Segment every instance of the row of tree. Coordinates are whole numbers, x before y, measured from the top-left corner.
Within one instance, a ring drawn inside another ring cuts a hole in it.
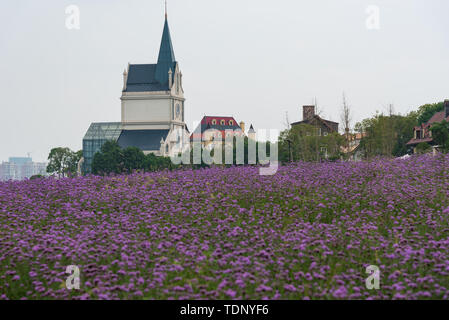
[[[369,158],[377,156],[389,156],[400,157],[410,152],[406,144],[409,140],[413,138],[414,127],[418,125],[417,114],[416,112],[411,112],[405,116],[392,114],[387,115],[380,113],[376,113],[376,115],[371,118],[366,119],[356,124],[355,129],[358,133],[363,133],[364,135],[360,143],[360,147],[365,157]]]
[[[392,106],[387,114],[377,112],[372,118],[365,119],[355,125],[356,132],[365,133],[360,146],[366,158],[381,156],[390,156],[399,157],[411,153],[411,149],[407,146],[407,142],[413,138],[414,132],[414,127],[427,122],[437,112],[444,110],[444,103],[441,102],[433,104],[427,104],[419,107],[417,111],[412,111],[405,115],[394,114]],[[440,146],[440,150],[444,152],[448,152],[449,136],[448,124],[444,120],[442,123],[434,124],[431,129],[434,142]],[[417,151],[421,153],[427,152],[431,150],[431,146],[426,143],[417,146]]]
[[[344,137],[337,133],[332,133],[326,136],[323,136],[318,133],[317,128],[311,125],[302,124],[283,131],[280,135],[278,140],[279,146],[279,160],[283,163],[291,161],[314,161],[319,162],[325,160],[333,161],[341,158],[342,155],[340,147],[344,145]]]
[[[188,167],[196,169],[219,165],[227,166],[238,165],[258,164],[270,158],[270,153],[274,151],[274,146],[269,143],[255,142],[252,144],[246,136],[239,143],[235,137],[232,146],[222,144],[216,147],[206,148],[199,144],[196,151],[195,146],[185,153],[177,155],[179,163],[175,164],[170,157],[159,157],[152,154],[145,155],[140,149],[133,147],[129,147],[123,150],[115,141],[108,141],[102,146],[101,150],[94,155],[92,165],[92,173],[96,175],[130,173],[134,171],[158,171],[166,169],[172,170],[177,168]],[[264,146],[266,150],[258,150]]]
[[[428,121],[435,113],[443,110],[445,104],[439,103],[422,105],[417,111],[413,111],[405,115],[395,114],[391,105],[387,114],[377,112],[374,116],[355,124],[354,131],[364,134],[359,147],[366,158],[381,156],[391,156],[398,157],[411,152],[406,145],[413,136],[414,127]],[[313,161],[334,160],[344,158],[341,147],[348,147],[348,140],[346,134],[333,133],[326,136],[319,135],[315,126],[304,124],[290,128],[280,133],[278,144],[278,157],[281,162],[298,161]],[[107,141],[94,156],[92,164],[92,174],[130,173],[136,170],[147,171],[171,170],[187,164],[175,165],[169,157],[158,157],[153,154],[145,155],[139,148],[131,147],[122,150],[115,141]],[[269,158],[274,146],[269,143],[258,142],[250,146],[251,143],[246,136],[242,142],[238,142],[235,138],[231,149],[223,145],[220,149],[215,149],[211,152],[200,147],[200,164],[196,158],[198,154],[192,149],[189,154],[182,157],[189,160],[188,165],[194,168],[207,167],[211,165],[205,158],[217,163],[217,157],[221,157],[222,165],[257,164]],[[82,151],[75,152],[67,148],[53,148],[49,154],[47,172],[51,174],[56,174],[60,177],[72,176],[76,174],[78,163],[82,156]],[[439,145],[442,152],[449,152],[449,123],[444,121],[433,125],[431,129],[434,142]],[[344,95],[341,116],[342,123],[347,135],[350,131],[351,111]],[[424,143],[417,146],[417,151],[421,153],[427,152],[431,149],[430,145]],[[226,163],[232,151],[232,164]],[[238,151],[243,150],[243,156],[238,156]],[[262,152],[258,152],[263,145],[266,149]],[[266,155],[263,159],[259,158],[261,154]]]
[[[317,128],[306,124],[298,125],[290,128],[287,116],[287,129],[280,134],[279,141],[279,154],[281,162],[294,161],[315,161],[343,159],[350,154],[341,152],[349,149],[351,133],[356,132],[363,135],[358,149],[365,158],[370,158],[379,156],[394,157],[400,157],[413,151],[406,145],[414,136],[414,127],[426,122],[436,113],[444,109],[444,102],[420,106],[417,111],[412,111],[405,115],[395,114],[391,104],[386,114],[377,112],[373,117],[362,120],[351,127],[351,120],[352,112],[344,93],[341,111],[341,127],[344,134],[334,133],[327,136],[322,136],[317,132]],[[434,124],[431,129],[434,142],[440,146],[440,151],[449,152],[449,124],[444,121],[442,123]],[[431,151],[431,146],[426,143],[418,146],[417,151],[421,153]]]
[[[172,162],[170,158],[164,157],[158,157],[153,154],[145,155],[139,148],[133,147],[128,147],[124,149],[120,148],[117,142],[111,140],[104,143],[100,151],[94,155],[92,163],[92,174],[101,175],[113,173],[117,174],[126,173],[131,173],[134,171],[146,171],[144,172],[157,171],[167,169],[171,170],[177,167]]]
[[[180,164],[175,164],[170,157],[159,157],[153,154],[149,154],[145,155],[139,148],[133,147],[122,149],[117,142],[111,140],[103,144],[99,152],[95,153],[92,162],[92,173],[96,175],[131,173],[134,171],[143,171],[147,172],[158,171],[167,169],[171,170],[182,167],[200,168],[209,167],[213,165],[239,165],[258,164],[265,160],[269,159],[274,146],[269,143],[256,142],[252,143],[246,137],[238,142],[235,137],[232,147],[222,145],[218,147],[206,149],[199,144],[199,151],[192,149],[186,155],[179,154]],[[82,156],[82,151],[75,152],[67,148],[53,148],[48,156],[49,162],[47,168],[47,172],[51,174],[57,174],[58,177],[67,177],[76,175],[78,168],[78,164]],[[258,152],[263,145],[265,148],[264,152]]]

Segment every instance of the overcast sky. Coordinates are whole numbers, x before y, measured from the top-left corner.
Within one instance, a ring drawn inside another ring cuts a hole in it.
[[[309,1],[287,0],[169,0],[169,22],[176,57],[182,70],[186,99],[186,118],[189,128],[204,115],[229,115],[256,128],[284,130],[286,111],[291,122],[302,120],[301,106],[316,100],[326,119],[339,121],[343,91],[353,111],[353,123],[381,111],[386,111],[388,104],[393,103],[396,112],[405,113],[423,104],[437,102],[449,97],[449,0],[319,0]],[[82,146],[82,139],[91,122],[120,121],[120,98],[122,87],[122,73],[128,63],[156,63],[164,21],[164,5],[162,0],[17,0],[11,1],[1,0],[0,5],[0,90],[1,96],[0,161],[5,161],[11,156],[26,156],[29,151],[35,161],[44,161],[52,147],[66,146],[78,151]],[[67,30],[65,9],[69,5],[77,5],[80,10],[80,30]],[[367,29],[367,8],[370,4],[379,7],[380,29]]]

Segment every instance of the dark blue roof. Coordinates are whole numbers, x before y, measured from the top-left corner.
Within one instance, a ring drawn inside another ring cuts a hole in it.
[[[130,65],[129,68],[127,85],[126,92],[135,92],[158,91],[165,91],[169,90],[168,83],[162,84],[155,79],[156,64],[137,64],[135,65]]]
[[[158,60],[156,68],[155,78],[159,83],[164,84],[168,84],[169,76],[168,78],[168,73],[170,69],[174,72],[174,66],[176,61],[173,48],[167,18],[165,21],[163,33],[161,43]]]
[[[168,82],[169,78],[168,73],[170,68],[174,74],[176,63],[167,19],[165,21],[164,30],[163,32],[159,55],[157,64],[133,64],[129,66],[128,77],[127,81],[126,92],[164,91],[169,90]]]
[[[161,139],[166,139],[170,130],[123,130],[120,136],[118,139],[118,143],[121,148],[133,147],[137,147],[143,151],[156,151],[160,149],[160,143]]]

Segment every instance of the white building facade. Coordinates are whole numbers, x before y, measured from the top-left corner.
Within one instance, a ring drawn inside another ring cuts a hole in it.
[[[83,139],[83,172],[89,172],[94,154],[100,150],[102,144],[108,140],[116,140],[121,148],[136,147],[140,149],[146,154],[152,153],[158,156],[171,156],[181,152],[183,147],[189,144],[189,133],[185,121],[185,100],[182,82],[182,74],[178,63],[175,57],[166,14],[158,60],[156,64],[129,64],[123,74],[123,88],[121,98],[121,123],[93,123]]]

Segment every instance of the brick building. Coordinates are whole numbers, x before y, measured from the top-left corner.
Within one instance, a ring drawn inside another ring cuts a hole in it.
[[[326,136],[331,133],[338,133],[338,129],[339,123],[328,120],[325,120],[315,113],[315,105],[307,105],[303,107],[303,121],[295,122],[291,124],[292,127],[304,124],[311,125],[318,128],[318,135],[322,136]]]

